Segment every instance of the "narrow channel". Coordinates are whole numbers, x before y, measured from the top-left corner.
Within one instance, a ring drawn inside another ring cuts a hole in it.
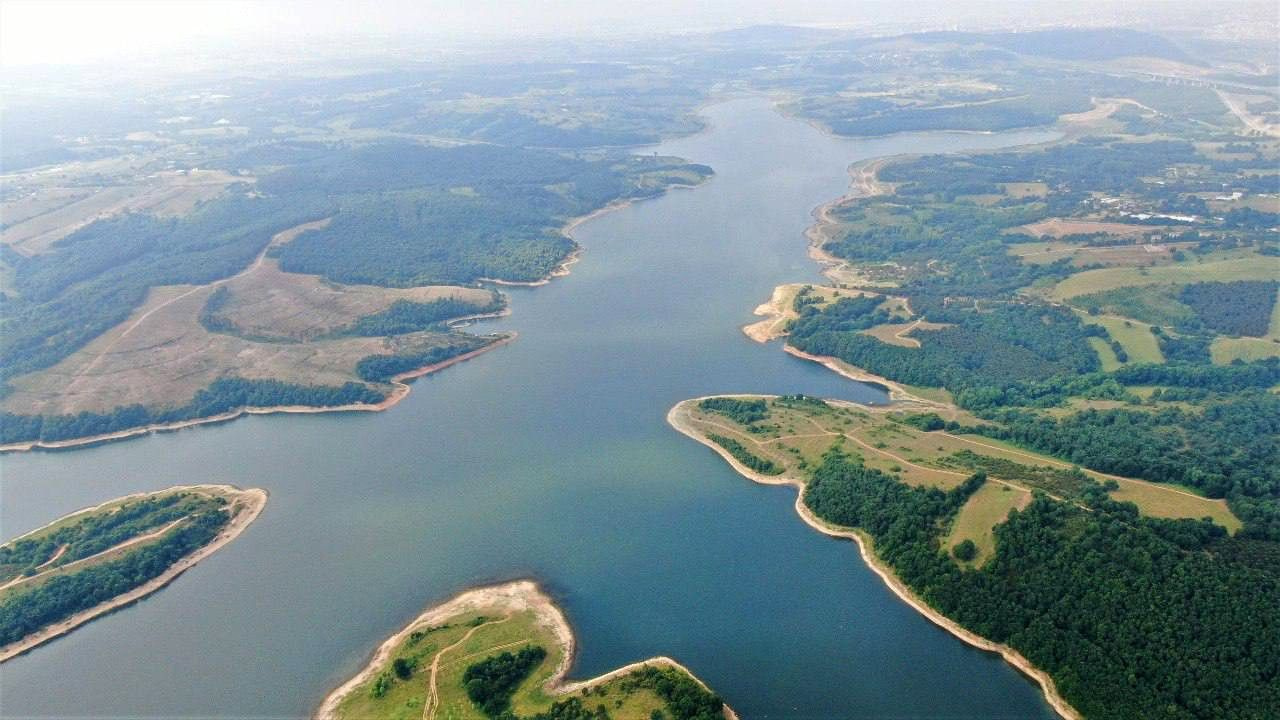
[[[534,576],[560,599],[581,640],[575,675],[588,676],[655,653],[677,657],[724,696],[744,718],[1055,717],[1035,687],[997,657],[971,649],[899,602],[862,563],[854,546],[815,534],[794,515],[792,489],[756,487],[706,449],[669,428],[663,416],[681,398],[724,392],[802,393],[881,403],[882,393],[748,339],[738,329],[778,283],[821,280],[802,238],[813,208],[847,191],[849,163],[874,156],[997,148],[1051,140],[1055,133],[1039,130],[992,134],[926,133],[856,141],[836,138],[778,113],[761,97],[710,106],[708,131],[649,150],[711,165],[718,174],[708,183],[600,216],[577,229],[585,253],[570,275],[541,288],[511,290],[513,315],[481,327],[519,330],[517,342],[418,382],[409,398],[385,413],[257,417],[67,452],[39,452],[2,458],[0,536],[11,537],[74,509],[128,493],[184,483],[222,482],[267,488],[272,498],[261,519],[234,543],[143,603],[95,622],[4,666],[4,716],[296,716],[308,714],[330,688],[359,668],[376,645],[424,607],[479,582]]]

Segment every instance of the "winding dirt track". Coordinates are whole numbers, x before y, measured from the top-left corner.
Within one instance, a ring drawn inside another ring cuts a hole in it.
[[[97,355],[91,362],[76,373],[67,385],[65,392],[70,394],[84,377],[89,375],[116,346],[157,312],[185,298],[202,291],[216,288],[253,273],[262,267],[268,252],[272,248],[289,242],[304,232],[322,228],[328,225],[332,218],[326,218],[321,220],[301,224],[275,234],[257,255],[251,264],[236,274],[204,285],[200,285],[169,299],[144,313],[132,322]]]
[[[89,563],[110,553],[116,552],[157,538],[175,527],[185,519],[185,517],[173,521],[153,531],[139,535],[92,555],[74,561],[56,569],[60,571],[67,571]],[[38,573],[31,576],[21,576],[1,586],[0,590],[4,590],[41,577],[47,573]],[[45,567],[53,563],[65,553],[67,546],[63,544],[52,558],[39,566],[37,569]]]
[[[575,654],[575,640],[571,627],[562,612],[534,581],[518,580],[501,584],[470,589],[441,604],[429,608],[382,644],[362,670],[325,697],[314,715],[317,720],[338,720],[337,711],[343,700],[382,669],[407,636],[416,629],[440,623],[464,613],[480,610],[506,612],[508,617],[519,612],[532,612],[540,623],[552,631],[562,649],[561,660],[544,686],[545,693],[552,696],[562,696],[601,684],[645,666],[673,667],[681,670],[709,690],[690,670],[671,658],[660,656],[637,662],[588,680],[569,682],[567,675]],[[459,641],[437,654],[433,666],[432,683],[441,655],[463,642]],[[725,720],[739,720],[735,712],[726,704],[724,708]],[[435,713],[430,699],[426,704],[427,712]],[[438,697],[432,684],[430,698]]]
[[[458,641],[436,653],[432,661],[429,679],[428,693],[423,716],[424,720],[433,720],[439,705],[438,678],[441,658],[447,653],[465,644],[480,628],[509,621],[512,616],[510,614],[500,620],[484,622],[471,628]]]

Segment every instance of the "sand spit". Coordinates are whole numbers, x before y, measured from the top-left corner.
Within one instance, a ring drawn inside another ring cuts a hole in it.
[[[269,497],[265,490],[254,488],[245,490],[229,485],[177,486],[156,492],[138,493],[109,501],[101,505],[74,512],[56,520],[52,524],[83,514],[93,512],[109,504],[179,490],[201,491],[231,496],[231,508],[239,508],[225,528],[209,543],[181,559],[154,579],[98,605],[45,628],[18,641],[0,648],[0,664],[64,634],[98,617],[138,601],[164,587],[180,575],[236,538],[260,515]]]
[[[875,555],[871,538],[861,531],[831,525],[812,513],[803,500],[804,480],[784,476],[768,476],[757,473],[746,467],[723,448],[705,437],[687,422],[687,407],[706,398],[695,398],[680,402],[670,410],[667,416],[668,423],[679,432],[712,449],[740,474],[757,483],[768,485],[789,485],[798,489],[794,508],[804,522],[819,532],[834,537],[853,540],[857,545],[863,560],[899,598],[934,623],[969,645],[984,650],[1000,654],[1004,660],[1035,681],[1041,686],[1047,701],[1064,720],[1081,720],[1082,716],[1061,697],[1051,677],[1009,646],[993,642],[970,631],[935,610],[917,596]]]
[[[565,695],[598,685],[645,666],[674,667],[686,672],[705,688],[705,684],[686,668],[671,658],[660,656],[637,662],[588,680],[568,682],[567,675],[575,653],[575,639],[570,625],[562,612],[533,580],[518,580],[506,583],[469,589],[441,604],[429,608],[381,645],[364,669],[330,693],[324,700],[315,714],[316,720],[337,720],[336,712],[342,701],[381,669],[394,651],[413,630],[441,623],[451,617],[478,610],[502,610],[510,613],[531,611],[542,625],[551,630],[563,649],[562,658],[544,688],[549,695]],[[725,720],[737,720],[736,714],[725,705]]]

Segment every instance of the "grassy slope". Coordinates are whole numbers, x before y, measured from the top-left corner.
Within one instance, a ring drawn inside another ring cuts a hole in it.
[[[567,695],[549,696],[544,685],[553,677],[563,658],[564,649],[553,631],[540,621],[533,611],[509,613],[503,610],[482,610],[465,612],[451,617],[430,629],[415,643],[409,634],[393,651],[383,669],[388,670],[396,658],[403,658],[417,664],[409,679],[394,678],[383,697],[374,697],[372,691],[379,673],[375,673],[339,704],[337,717],[355,720],[405,720],[432,717],[444,720],[486,720],[486,716],[473,704],[466,694],[463,678],[468,666],[502,652],[516,652],[529,645],[542,646],[547,652],[546,657],[517,689],[512,699],[512,711],[520,717],[548,710],[552,702],[578,696],[589,710],[603,703],[613,720],[648,720],[654,710],[665,710],[665,702],[648,690],[624,692],[620,689],[621,679],[613,679],[585,693],[581,689]],[[429,697],[433,662],[438,664],[435,686],[439,697],[430,711],[425,707]]]
[[[1147,268],[1116,267],[1091,270],[1075,274],[1058,283],[1050,293],[1051,298],[1059,301],[1080,295],[1122,287],[1161,284],[1176,284],[1208,281],[1271,280],[1280,276],[1280,257],[1257,256],[1196,263],[1190,262]]]
[[[962,507],[955,519],[950,532],[943,541],[944,547],[950,548],[966,539],[973,540],[979,552],[972,563],[979,565],[995,553],[994,527],[1004,521],[1012,509],[1025,507],[1031,500],[1031,493],[1002,484],[987,483],[974,494]]]
[[[803,477],[804,468],[819,464],[822,454],[834,445],[861,456],[867,466],[894,474],[907,484],[952,488],[970,474],[945,463],[953,453],[965,450],[1026,465],[1043,465],[1068,468],[1071,464],[986,437],[923,431],[891,420],[888,409],[851,405],[821,409],[772,406],[769,417],[753,432],[723,415],[692,409],[688,416],[696,429],[732,437],[745,445],[752,453],[783,465],[786,476]],[[1124,478],[1115,478],[1120,487],[1112,497],[1136,503],[1143,513],[1159,517],[1211,518],[1234,533],[1242,525],[1222,500],[1205,498],[1183,488]],[[972,422],[971,416],[952,409],[954,418]],[[1025,491],[1029,489],[1005,478],[997,478]],[[1007,512],[992,510],[986,512],[1002,519]],[[1108,477],[1087,471],[1089,475],[1101,480]]]

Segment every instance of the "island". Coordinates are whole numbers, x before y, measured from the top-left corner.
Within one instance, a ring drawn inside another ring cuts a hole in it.
[[[402,717],[515,720],[737,720],[732,710],[688,670],[671,658],[657,657],[631,664],[590,680],[568,681],[568,673],[574,654],[575,638],[563,613],[534,581],[522,580],[472,589],[425,611],[379,647],[366,667],[327,696],[314,716],[319,720],[371,720]]]
[[[182,573],[235,539],[259,516],[268,498],[262,489],[242,489],[228,485],[189,485],[127,496],[70,514],[0,546],[0,663],[9,660],[105,614],[134,603],[170,583]]]

